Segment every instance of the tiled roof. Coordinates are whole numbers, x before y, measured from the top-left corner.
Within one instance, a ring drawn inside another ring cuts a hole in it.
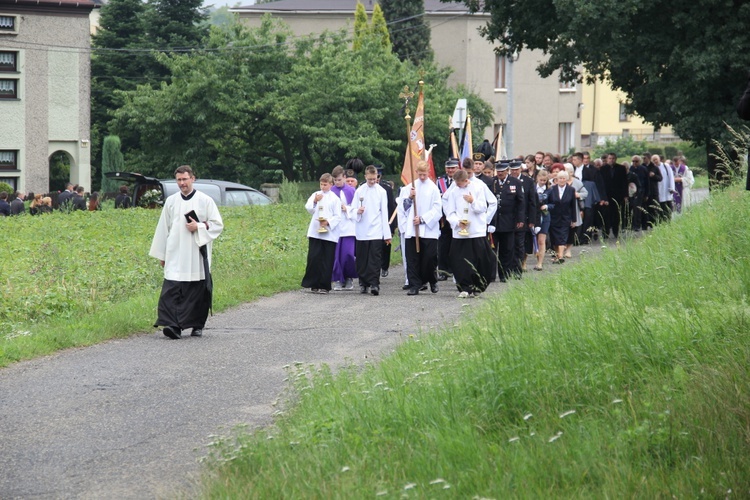
[[[279,0],[277,1],[263,4],[242,6],[234,8],[231,10],[254,11],[275,11],[279,12],[288,11],[309,11],[322,12],[326,11],[339,12],[343,11],[348,12],[354,12],[358,0]],[[463,4],[457,3],[444,3],[438,0],[424,0],[425,12],[431,13],[438,12],[466,12],[467,8]],[[372,0],[361,0],[368,11],[371,11],[375,2]]]
[[[90,9],[95,7],[95,2],[92,0],[15,0],[9,1],[0,1],[0,9],[5,5],[24,7],[34,6],[45,7],[86,8]]]

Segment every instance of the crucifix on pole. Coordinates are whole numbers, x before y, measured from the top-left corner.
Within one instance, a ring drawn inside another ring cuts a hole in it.
[[[405,85],[403,91],[399,94],[399,98],[404,100],[405,117],[407,137],[407,154],[411,175],[411,180],[412,188],[416,189],[414,181],[415,177],[412,154],[413,156],[411,141],[411,117],[409,113],[409,101],[414,97],[414,93],[409,91],[408,85]],[[419,237],[419,226],[415,224],[415,237],[416,251],[418,254],[420,250]],[[413,200],[414,213],[415,217],[418,215],[416,195]]]

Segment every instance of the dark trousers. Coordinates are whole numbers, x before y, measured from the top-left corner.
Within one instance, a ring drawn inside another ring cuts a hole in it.
[[[496,252],[496,256],[498,271],[497,276],[500,281],[505,281],[511,274],[515,272],[517,262],[515,253],[516,245],[516,231],[508,232],[495,232],[493,236]]]
[[[671,220],[671,216],[673,211],[673,201],[669,201],[665,202],[658,202],[661,209],[660,214],[660,222],[667,222]]]
[[[605,205],[597,205],[595,208],[595,218],[594,225],[600,232],[602,237],[606,239],[608,237],[609,223],[608,219],[609,217],[609,206]]]
[[[359,277],[359,282],[360,286],[379,286],[380,273],[382,262],[383,240],[357,240],[355,249],[357,273]]]
[[[594,207],[587,208],[584,208],[583,213],[582,224],[576,228],[576,235],[580,244],[587,244],[591,242],[593,237],[594,225]]]
[[[384,239],[382,242],[381,259],[381,270],[388,270],[390,266],[391,256],[391,245],[386,243]]]
[[[636,193],[636,196],[630,198],[630,228],[637,231],[645,228],[644,218],[644,214],[642,209],[643,203],[643,197],[641,193]]]
[[[301,286],[305,288],[330,290],[334,262],[337,243],[316,238],[308,238],[309,242],[306,270],[302,281]]]
[[[623,200],[611,200],[609,207],[609,215],[608,219],[609,225],[609,230],[610,228],[615,239],[619,237],[620,229],[626,227],[628,218],[627,213],[627,206]],[[609,233],[607,230],[607,236]]]
[[[419,238],[419,244],[420,250],[417,254],[416,247],[416,238],[408,238],[404,240],[407,264],[407,274],[410,287],[419,289],[422,285],[427,283],[434,284],[437,282],[436,275],[438,239]]]
[[[526,251],[526,239],[527,229],[515,231],[514,246],[514,259],[512,272],[518,277],[520,277],[522,273],[522,265],[525,260],[527,252]]]
[[[452,268],[450,258],[450,253],[452,237],[452,230],[447,222],[445,222],[441,228],[441,233],[438,240],[438,269],[448,273],[452,273]]]

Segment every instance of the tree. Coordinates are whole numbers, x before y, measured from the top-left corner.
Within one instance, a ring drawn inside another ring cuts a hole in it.
[[[473,13],[481,8],[491,14],[491,21],[480,31],[487,39],[501,43],[498,53],[509,55],[526,48],[543,50],[549,57],[537,67],[540,75],[546,77],[559,69],[564,81],[581,80],[580,71],[585,70],[588,80],[609,81],[613,88],[623,91],[627,95],[629,112],[635,112],[656,126],[671,124],[678,135],[708,147],[708,164],[710,173],[714,171],[715,162],[712,153],[712,138],[721,140],[727,137],[724,121],[734,126],[739,123],[734,109],[750,66],[750,31],[746,28],[750,15],[750,3],[739,0],[659,0],[644,3],[640,0],[596,1],[530,0],[522,3],[503,0],[485,0],[482,5],[474,0],[464,0]]]
[[[122,171],[124,166],[123,154],[120,149],[121,145],[120,137],[111,135],[104,138],[102,150],[102,166],[101,191],[104,193],[113,193],[117,191],[118,187],[118,182],[113,179],[107,178],[105,174],[109,172],[115,172]]]
[[[362,47],[363,39],[370,35],[370,28],[368,23],[368,19],[365,7],[359,0],[356,5],[353,35],[353,49],[358,50]]]
[[[351,50],[345,31],[298,39],[292,45],[289,27],[267,15],[259,27],[250,29],[236,23],[227,28],[213,27],[206,51],[198,53],[161,55],[159,60],[170,70],[171,78],[156,90],[146,86],[124,93],[125,105],[115,113],[113,128],[120,135],[127,133],[138,147],[125,153],[128,163],[138,164],[141,173],[167,176],[179,164],[188,163],[198,167],[200,175],[252,184],[277,179],[278,171],[290,180],[310,180],[353,157],[386,165],[389,171],[399,168],[406,142],[399,92],[405,83],[415,84],[419,80],[418,69],[409,62],[403,63],[391,52],[383,48],[380,37],[366,37],[360,50]],[[426,64],[423,77],[434,91],[427,100],[426,116],[436,115],[434,128],[427,127],[429,141],[444,143],[447,132],[445,117],[451,113],[457,97],[466,91],[447,89],[448,71]],[[485,103],[471,114],[483,116],[484,123],[491,123],[491,108]],[[472,93],[469,98],[481,102]]]
[[[384,50],[391,51],[392,49],[392,45],[388,28],[383,12],[379,4],[375,4],[373,11],[371,25],[371,30],[372,34],[380,39],[380,42]]]
[[[393,50],[398,56],[401,61],[410,61],[418,67],[423,61],[432,61],[433,54],[430,45],[430,29],[427,25],[424,18],[424,0],[381,0],[379,3],[382,9],[385,19],[390,27],[390,34]]]

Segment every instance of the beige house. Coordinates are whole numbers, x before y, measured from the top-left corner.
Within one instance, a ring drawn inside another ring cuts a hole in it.
[[[666,142],[680,140],[673,132],[671,127],[664,127],[656,130],[650,123],[646,122],[638,116],[627,114],[625,110],[625,104],[626,98],[624,93],[612,89],[607,82],[597,82],[593,84],[583,84],[582,95],[582,100],[584,107],[581,113],[581,123],[582,147],[588,148],[604,144],[607,139],[614,141],[622,137],[632,136],[636,140],[658,141]]]
[[[484,124],[484,137],[492,141],[497,131],[502,130],[507,157],[533,153],[539,150],[565,153],[580,146],[580,128],[581,90],[574,85],[561,84],[555,77],[541,79],[535,69],[542,55],[531,50],[509,59],[496,56],[492,44],[480,36],[477,30],[491,19],[487,13],[470,14],[464,5],[453,3],[443,3],[438,0],[425,0],[425,19],[431,30],[431,45],[439,65],[452,67],[454,71],[449,80],[450,84],[463,84],[493,106],[494,124]],[[282,19],[298,36],[330,30],[334,31],[346,27],[352,32],[356,0],[281,0],[269,3],[231,8],[248,26],[259,26],[262,15],[269,13]],[[373,13],[373,0],[362,0],[369,14]],[[432,126],[447,128],[447,123],[425,125]],[[390,30],[398,29],[398,22],[389,25]],[[426,99],[429,99],[429,86],[426,86]]]
[[[71,181],[90,189],[91,185],[89,136],[90,132],[90,40],[89,15],[95,4],[89,0],[16,0],[0,2],[0,128],[0,182],[6,182],[18,190],[42,193],[49,191],[49,159],[55,152],[63,152],[71,162]]]

